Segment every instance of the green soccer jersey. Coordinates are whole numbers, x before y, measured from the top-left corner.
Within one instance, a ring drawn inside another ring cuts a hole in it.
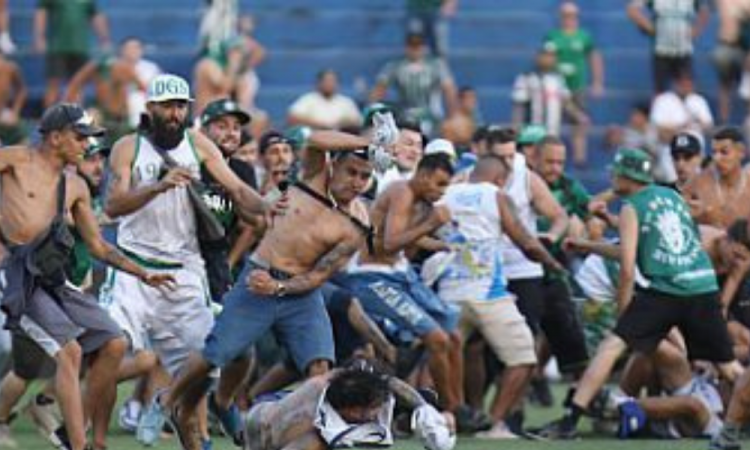
[[[697,228],[690,215],[689,208],[677,192],[669,188],[651,185],[624,200],[635,209],[638,220],[638,232],[637,265],[643,276],[648,280],[650,289],[675,296],[685,297],[713,292],[719,290],[715,273],[709,257],[702,247]]]
[[[91,20],[97,12],[95,0],[39,0],[37,7],[47,11],[47,38],[48,52],[52,54],[71,54],[88,55],[90,50],[91,30]]]
[[[587,58],[594,49],[594,44],[592,38],[586,31],[578,30],[573,33],[567,33],[559,29],[549,32],[545,39],[545,45],[550,47],[556,52],[559,72],[564,76],[567,86],[573,92],[580,91],[586,88],[588,84],[588,73]]]

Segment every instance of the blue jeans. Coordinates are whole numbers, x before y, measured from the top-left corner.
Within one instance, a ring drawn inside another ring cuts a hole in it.
[[[331,325],[320,289],[299,295],[290,295],[280,298],[258,295],[250,291],[244,282],[238,282],[224,298],[224,309],[217,318],[213,328],[206,339],[203,356],[207,361],[216,367],[223,367],[233,360],[245,354],[248,348],[256,342],[268,332],[272,331],[281,345],[287,349],[299,371],[304,373],[311,362],[318,360],[335,361],[334,344]],[[249,272],[247,264],[238,280],[245,280]]]

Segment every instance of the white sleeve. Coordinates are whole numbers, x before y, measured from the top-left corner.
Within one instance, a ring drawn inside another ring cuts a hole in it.
[[[348,97],[342,96],[342,116],[347,123],[354,123],[359,124],[362,120],[361,114],[356,104],[352,99]]]
[[[686,106],[692,117],[700,122],[701,127],[711,127],[714,123],[713,115],[707,102],[701,95],[691,95],[686,100]]]
[[[308,118],[310,114],[313,101],[311,93],[309,93],[301,96],[290,106],[289,111],[289,115],[302,118]]]
[[[512,93],[512,98],[513,102],[518,103],[526,103],[530,101],[530,97],[528,83],[528,78],[526,74],[518,75],[515,81]]]

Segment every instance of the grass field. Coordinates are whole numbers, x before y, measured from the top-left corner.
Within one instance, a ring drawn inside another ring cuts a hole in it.
[[[660,441],[648,440],[621,441],[614,438],[603,438],[599,436],[586,436],[589,426],[586,422],[582,427],[584,438],[573,441],[545,442],[523,441],[486,441],[470,438],[460,438],[456,448],[463,450],[524,450],[528,449],[549,450],[707,450],[708,442],[703,440]],[[20,450],[51,450],[52,446],[38,434],[29,420],[22,416],[13,423],[12,430]],[[108,450],[138,450],[146,448],[135,441],[134,436],[125,434],[114,425],[108,445]],[[540,425],[560,415],[560,408],[544,409],[530,408],[527,413],[527,426]],[[416,440],[398,441],[395,450],[423,450]],[[161,440],[153,449],[180,450],[176,439]],[[214,450],[231,450],[236,448],[225,438],[214,438]],[[125,386],[121,391],[120,400],[125,398],[129,389]],[[562,390],[556,389],[558,398],[562,397]]]

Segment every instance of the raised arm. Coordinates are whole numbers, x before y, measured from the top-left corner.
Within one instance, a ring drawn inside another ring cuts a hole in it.
[[[204,135],[190,131],[200,158],[208,171],[217,182],[221,184],[234,201],[236,211],[241,219],[254,227],[264,227],[265,221],[266,206],[261,197],[249,186],[240,179],[230,168],[222,156],[219,149]]]
[[[655,31],[654,25],[650,18],[645,15],[643,11],[643,0],[631,0],[627,7],[627,14],[631,21],[642,31],[650,36],[654,35]]]
[[[519,248],[529,259],[543,264],[554,270],[563,271],[565,270],[545,248],[540,241],[530,234],[518,217],[515,205],[511,199],[504,193],[498,191],[497,198],[497,203],[501,219],[501,227],[503,231]]]
[[[34,48],[37,52],[42,53],[46,52],[47,45],[46,40],[47,17],[48,19],[47,10],[43,7],[36,7],[34,14],[33,28],[34,38]]]
[[[160,194],[174,187],[187,185],[192,179],[191,173],[187,169],[179,168],[170,169],[159,182],[133,189],[131,183],[131,167],[135,157],[136,135],[130,135],[121,139],[115,144],[110,157],[110,167],[111,177],[105,212],[110,218],[115,218],[132,213],[143,207]]]
[[[68,86],[68,88],[65,96],[67,101],[77,102],[81,103],[82,93],[86,85],[93,79],[96,74],[98,62],[94,61],[90,61],[75,73]]]
[[[27,89],[20,67],[15,64],[11,75],[13,88],[15,94],[13,100],[11,108],[16,118],[20,118],[22,111],[27,99]]]
[[[553,243],[559,242],[566,234],[569,224],[569,218],[566,212],[554,197],[546,183],[542,180],[540,176],[534,172],[529,172],[530,180],[531,200],[535,211],[549,220],[551,225],[547,234]]]

